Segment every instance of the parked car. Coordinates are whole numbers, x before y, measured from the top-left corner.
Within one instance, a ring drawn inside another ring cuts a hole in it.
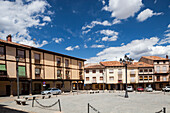
[[[137,91],[141,92],[145,90],[141,87],[139,87],[138,86]]]
[[[152,92],[153,91],[152,87],[146,87],[145,90],[147,92]]]
[[[170,86],[164,86],[166,87],[162,88],[162,91],[166,91],[169,92],[170,90]]]
[[[127,91],[129,92],[133,92],[133,87],[131,86],[127,86]]]
[[[61,94],[61,90],[56,88],[50,88],[46,90],[41,92],[42,95],[51,94]]]

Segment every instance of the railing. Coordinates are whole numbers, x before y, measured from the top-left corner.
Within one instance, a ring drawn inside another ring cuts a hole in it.
[[[81,75],[79,75],[79,79],[83,79],[83,76]]]
[[[136,82],[135,78],[131,78],[130,81],[132,83]]]
[[[43,78],[39,75],[35,75],[35,79],[41,79]]]
[[[35,58],[35,64],[40,64],[40,60],[36,60]]]
[[[155,70],[155,73],[169,73],[168,70]]]
[[[66,75],[66,79],[70,79],[70,76],[68,75]]]
[[[163,109],[162,109],[159,111],[154,113],[166,113],[166,108],[164,106]]]
[[[90,108],[92,108],[92,110],[98,113],[101,113],[99,111],[88,103],[88,113],[90,113]]]

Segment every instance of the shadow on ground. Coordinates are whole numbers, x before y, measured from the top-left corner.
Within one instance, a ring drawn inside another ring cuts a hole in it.
[[[0,113],[29,113],[27,112],[22,111],[9,108],[5,107],[7,105],[4,105],[0,104]]]

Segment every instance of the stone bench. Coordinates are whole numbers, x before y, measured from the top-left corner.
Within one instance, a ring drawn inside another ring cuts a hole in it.
[[[15,100],[18,105],[26,105],[26,100],[24,99],[17,99]]]

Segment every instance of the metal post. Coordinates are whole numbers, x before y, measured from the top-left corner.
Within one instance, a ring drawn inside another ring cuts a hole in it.
[[[125,91],[126,89],[125,94],[125,98],[128,98],[127,87],[127,64],[125,62],[125,66],[126,76],[126,88]]]
[[[104,92],[104,72],[103,74],[103,94]]]
[[[61,108],[60,99],[58,99],[59,105],[59,109],[61,113]]]
[[[163,113],[166,113],[166,109],[167,108],[163,107]]]
[[[34,107],[34,103],[35,97],[33,97],[32,106],[33,107]]]
[[[18,68],[18,60],[16,60],[16,65],[17,77],[17,92],[18,100],[20,98],[19,95],[19,81]]]
[[[88,113],[89,113],[89,102],[88,104]]]

